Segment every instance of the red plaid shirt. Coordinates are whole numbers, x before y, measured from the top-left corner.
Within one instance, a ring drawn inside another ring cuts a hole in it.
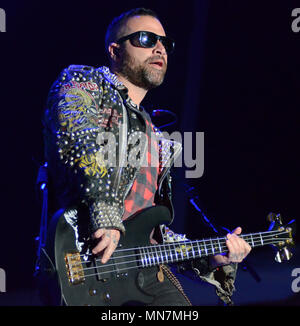
[[[130,216],[141,210],[154,205],[154,200],[155,194],[157,190],[157,181],[159,173],[158,154],[158,145],[155,140],[151,141],[151,133],[154,132],[152,122],[145,118],[146,124],[146,133],[148,141],[147,166],[141,168],[125,201],[125,211],[123,216],[123,220],[127,219]],[[157,162],[156,159],[156,154],[154,159],[150,152],[157,153]],[[151,160],[154,160],[156,166],[151,165]]]

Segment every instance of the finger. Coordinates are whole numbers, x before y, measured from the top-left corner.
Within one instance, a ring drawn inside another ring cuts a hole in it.
[[[228,249],[228,257],[230,261],[234,261],[232,260],[235,259],[235,249],[231,240],[230,241],[231,237],[231,234],[228,234],[227,236],[226,245]]]
[[[252,249],[250,245],[245,241],[244,250],[245,257],[249,254]]]
[[[228,234],[227,237],[229,243],[230,243],[233,255],[234,254],[235,254],[239,252],[240,248],[238,241],[238,237],[234,234]]]
[[[101,241],[99,241],[99,243],[92,249],[92,253],[95,254],[97,254],[104,250],[109,244],[110,243],[110,239],[106,237],[103,237]]]
[[[231,262],[241,262],[243,258],[242,249],[240,246],[237,236],[232,234],[228,234],[226,244],[229,250],[228,257],[229,258]]]
[[[242,228],[240,227],[236,227],[238,228],[234,229],[230,236],[230,241],[231,241],[234,248],[235,248],[236,254],[238,254],[239,255],[241,250],[243,249],[241,244],[240,240],[242,240],[239,236],[241,233],[242,232]]]
[[[252,248],[246,241],[246,247],[248,254],[252,249]]]
[[[105,251],[102,258],[102,263],[106,263],[110,258],[114,251],[118,245],[118,244],[120,237],[120,231],[118,230],[113,230],[110,234],[110,240],[111,240],[109,245]]]
[[[98,239],[98,238],[102,237],[105,232],[105,229],[98,229],[98,230],[94,232],[92,236],[94,239]]]
[[[108,261],[115,250],[117,246],[117,242],[112,241],[109,245],[105,250],[102,257],[101,262],[104,264]]]
[[[241,227],[237,227],[232,233],[238,235],[242,233],[242,228]]]
[[[240,250],[240,252],[244,259],[247,255],[248,255],[251,250],[251,246],[243,239],[239,237],[238,236],[238,240],[237,240],[239,244]]]

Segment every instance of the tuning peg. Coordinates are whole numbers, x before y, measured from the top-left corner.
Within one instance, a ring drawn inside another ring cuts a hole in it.
[[[275,257],[275,261],[281,263],[281,262],[286,260],[290,260],[291,256],[292,258],[292,254],[286,247],[278,251]]]
[[[271,213],[268,214],[267,217],[268,222],[273,222],[274,220],[274,218],[276,214],[271,212]]]
[[[276,214],[271,212],[271,213],[268,214],[267,219],[270,222],[279,222],[277,223],[282,224],[281,214]]]

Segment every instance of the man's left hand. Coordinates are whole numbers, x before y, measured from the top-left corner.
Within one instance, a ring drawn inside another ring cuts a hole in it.
[[[237,227],[232,233],[227,234],[227,237],[226,244],[229,251],[226,255],[222,254],[218,254],[210,257],[210,265],[214,268],[220,266],[227,265],[231,263],[238,263],[242,262],[249,253],[251,249],[250,245],[244,240],[240,237],[238,236],[242,231],[241,227]]]

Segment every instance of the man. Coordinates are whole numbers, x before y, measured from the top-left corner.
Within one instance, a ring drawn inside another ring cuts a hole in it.
[[[116,249],[122,234],[126,236],[124,221],[153,206],[162,205],[168,207],[172,218],[173,210],[170,198],[170,187],[169,166],[175,159],[179,151],[177,143],[165,141],[152,125],[150,117],[140,105],[148,91],[162,83],[167,69],[168,56],[174,49],[174,42],[167,37],[163,27],[156,14],[151,10],[139,8],[125,13],[113,20],[106,33],[106,48],[110,62],[110,69],[103,67],[71,66],[64,70],[50,90],[45,117],[45,152],[57,201],[63,208],[85,206],[88,210],[88,217],[86,221],[91,236],[96,242],[92,249],[92,253],[101,257],[102,264],[106,264]],[[237,263],[242,261],[250,251],[250,246],[237,235],[241,233],[241,228],[237,228],[232,234],[228,234],[226,244],[230,253],[226,255],[217,255],[195,261],[192,267],[202,279],[215,285],[218,294],[226,303],[230,304]],[[166,266],[144,270],[143,290],[154,297],[151,305],[190,305],[179,284]],[[172,241],[179,237],[165,227],[161,227],[163,238]],[[107,132],[118,139],[111,147],[107,147],[108,139],[104,139]],[[125,163],[134,148],[138,164]],[[162,143],[172,148],[163,159],[161,152]],[[154,236],[154,227],[149,240],[153,244],[160,240]],[[157,134],[157,141],[150,141],[152,133]],[[146,140],[141,147],[141,135],[146,135]],[[157,153],[155,166],[149,163]],[[145,157],[148,162],[146,166],[141,163]],[[113,152],[110,160],[106,159]]]

